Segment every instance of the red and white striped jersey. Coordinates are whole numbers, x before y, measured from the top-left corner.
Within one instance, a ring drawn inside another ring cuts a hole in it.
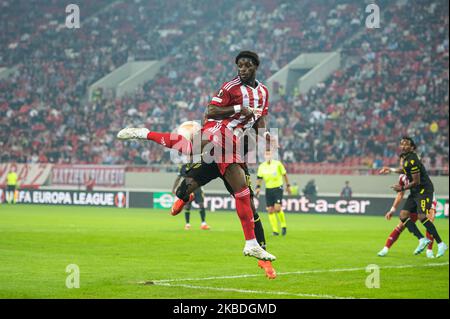
[[[435,193],[433,193],[432,206],[433,209],[436,210],[437,203],[437,199],[436,198]]]
[[[399,177],[399,185],[404,187],[408,185],[409,183],[409,182],[408,178],[406,174],[400,174]]]
[[[255,116],[255,118],[246,119],[238,113],[233,115],[226,119],[220,120],[208,119],[209,122],[213,121],[220,122],[225,126],[232,131],[239,128],[245,130],[252,127],[260,117],[268,114],[269,98],[269,93],[267,87],[257,80],[257,87],[253,88],[242,83],[239,76],[236,76],[233,80],[224,83],[221,88],[212,99],[210,103],[212,105],[223,107],[237,105],[242,105],[242,107],[249,107],[253,109]]]

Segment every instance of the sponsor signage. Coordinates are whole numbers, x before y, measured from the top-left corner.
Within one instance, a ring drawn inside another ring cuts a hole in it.
[[[371,198],[356,198],[349,200],[345,200],[338,197],[319,197],[313,201],[310,200],[303,196],[301,197],[285,197],[282,202],[283,210],[286,212],[309,213],[322,213],[355,214],[377,214],[384,213],[389,204],[392,203],[392,199],[385,199],[383,200]],[[232,197],[220,194],[221,195],[210,195],[205,196],[205,205],[207,209],[211,211],[226,210],[235,210],[235,202]],[[258,211],[265,211],[265,204],[266,206],[265,196],[260,196],[257,200],[255,197],[255,206]],[[192,203],[193,208],[198,208],[197,203]]]
[[[154,193],[146,192],[129,192],[129,199],[130,207],[137,208],[150,208],[154,207],[153,201]]]
[[[324,214],[341,214],[364,215],[379,215],[383,216],[392,206],[393,198],[388,197],[380,198],[356,197],[349,200],[343,199],[339,197],[321,197],[311,200],[303,196],[296,197],[294,196],[284,196],[282,204],[284,212],[299,213]],[[216,211],[235,210],[235,201],[231,196],[224,194],[206,194],[204,202],[205,208],[212,212]],[[153,208],[170,209],[175,199],[174,195],[168,192],[158,192],[153,194],[154,203]],[[260,212],[265,212],[265,205],[267,204],[263,195],[258,198],[254,198],[255,208]],[[438,202],[438,209],[442,206],[443,215],[448,216],[448,200],[443,199]],[[193,209],[199,209],[198,205],[195,201],[191,203]],[[134,203],[130,201],[130,207],[134,207]],[[153,207],[149,205],[148,208]]]
[[[448,200],[442,199],[437,199],[436,210],[436,218],[442,218],[449,217],[449,205]]]
[[[130,208],[153,208],[170,210],[176,198],[171,192],[157,192],[97,191],[91,192],[68,190],[43,190],[23,189],[16,192],[17,204],[67,205]],[[383,216],[392,205],[393,198],[389,197],[378,198],[358,197],[348,200],[337,197],[321,197],[311,200],[303,196],[286,196],[283,200],[282,204],[284,212],[312,214],[340,214],[363,215],[374,215]],[[211,212],[220,211],[235,211],[235,201],[231,196],[224,194],[206,194],[204,202],[205,208]],[[449,209],[448,199],[438,199],[436,217],[441,218],[448,217]],[[260,212],[265,212],[265,195],[254,199],[256,209]],[[0,188],[0,204],[6,201],[5,190]],[[194,200],[192,204],[192,209],[200,209]]]
[[[54,185],[78,185],[76,186],[85,185],[90,178],[94,179],[96,186],[105,186],[110,187],[125,186],[125,166],[115,165],[54,165],[51,172],[51,183]]]
[[[175,200],[175,196],[168,192],[157,192],[153,193],[153,208],[167,209],[171,208]]]
[[[17,204],[31,204],[54,205],[65,205],[88,206],[96,206],[125,208],[127,205],[127,193],[123,191],[111,192],[88,192],[78,191],[56,190],[28,190],[25,189],[17,191]],[[5,201],[2,191],[0,195],[0,203]]]

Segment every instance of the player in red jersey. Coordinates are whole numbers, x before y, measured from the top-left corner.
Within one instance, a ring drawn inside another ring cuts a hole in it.
[[[386,240],[386,244],[382,250],[378,252],[378,256],[383,257],[387,255],[391,247],[397,240],[405,228],[404,224],[401,221],[394,229]],[[397,209],[404,196],[405,190],[397,193],[396,197],[390,210],[385,215],[386,220],[390,220]],[[430,241],[425,255],[429,258],[434,258],[433,251],[432,251],[434,240],[431,234],[427,230],[426,236]],[[400,174],[399,177],[398,184],[404,187],[409,184],[409,180],[405,174]],[[433,198],[433,202],[428,217],[432,222],[434,221],[436,205],[437,203],[435,198]],[[418,216],[417,212],[413,212],[410,217],[413,222],[416,223]],[[403,159],[401,156],[400,162],[400,166],[403,166]]]
[[[255,257],[262,260],[273,260],[277,258],[260,247],[255,237],[253,213],[251,208],[250,191],[248,187],[244,169],[245,165],[239,151],[241,148],[238,137],[243,134],[243,130],[251,128],[256,124],[258,128],[266,128],[265,117],[268,112],[268,102],[269,96],[267,88],[256,79],[256,72],[259,65],[259,58],[256,53],[249,51],[241,51],[235,59],[239,75],[232,80],[223,84],[221,88],[213,98],[208,106],[207,113],[207,121],[201,129],[201,139],[200,147],[196,147],[195,138],[193,143],[181,135],[175,133],[159,132],[152,132],[145,128],[127,128],[120,131],[117,136],[121,140],[136,139],[144,139],[151,140],[168,148],[174,149],[186,155],[192,156],[200,154],[213,157],[224,179],[230,186],[234,193],[236,208],[244,233],[245,238],[244,255]]]

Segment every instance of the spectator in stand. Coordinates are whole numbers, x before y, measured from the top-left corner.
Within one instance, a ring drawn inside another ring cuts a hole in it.
[[[383,166],[383,161],[380,155],[376,155],[375,158],[375,159],[372,164],[372,168],[375,169],[381,169],[384,165]]]

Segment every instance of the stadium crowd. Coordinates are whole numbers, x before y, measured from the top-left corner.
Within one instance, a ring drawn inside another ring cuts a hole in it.
[[[308,162],[319,162],[340,163],[378,168],[383,165],[394,165],[397,161],[398,136],[413,135],[426,162],[431,168],[447,167],[448,174],[448,101],[449,58],[448,51],[448,3],[444,2],[431,3],[422,1],[412,6],[389,6],[385,13],[386,26],[379,30],[367,30],[343,48],[343,53],[349,62],[348,68],[336,72],[325,83],[321,83],[307,94],[296,98],[288,95],[273,108],[277,117],[278,127],[285,127],[282,140],[285,161],[294,162],[304,159]],[[297,112],[285,111],[292,104]],[[356,158],[348,157],[352,153]]]
[[[97,137],[100,142],[113,137],[108,131],[108,118],[103,113],[112,111],[108,107],[113,100],[100,104],[91,104],[85,99],[88,86],[127,61],[137,59],[159,59],[171,54],[172,49],[182,38],[187,38],[200,26],[209,20],[209,15],[218,13],[224,6],[207,7],[208,0],[198,1],[135,1],[131,3],[117,1],[105,7],[106,1],[101,5],[93,5],[86,1],[80,3],[81,29],[69,29],[65,27],[65,7],[56,1],[43,5],[38,1],[24,2],[17,8],[14,1],[2,1],[7,26],[13,26],[10,33],[1,33],[0,43],[8,43],[8,47],[1,51],[0,66],[15,68],[14,74],[0,80],[0,140],[2,152],[0,161],[37,162],[99,163],[103,161],[103,154],[99,158],[93,137]],[[27,21],[28,16],[35,27],[43,25],[41,32],[31,33],[28,22],[20,29],[21,21]],[[125,106],[131,108],[126,101],[120,101]],[[24,16],[14,11],[23,10]],[[47,17],[45,21],[40,20],[41,16]]]
[[[11,23],[9,33],[0,33],[1,43],[18,42],[21,50],[4,49],[0,50],[0,65],[17,65],[17,71],[10,77],[0,80],[0,161],[125,164],[140,164],[169,163],[169,153],[155,145],[136,142],[121,143],[115,140],[115,134],[121,127],[145,125],[154,130],[169,131],[184,120],[201,119],[209,99],[222,83],[234,75],[233,57],[241,49],[251,49],[259,53],[262,61],[259,77],[263,82],[300,53],[342,49],[344,67],[302,96],[296,92],[286,94],[281,86],[277,94],[280,98],[271,104],[270,127],[280,127],[281,157],[286,163],[336,163],[374,167],[396,162],[398,136],[409,133],[416,138],[431,164],[442,167],[448,160],[448,2],[417,1],[406,9],[399,3],[381,2],[383,13],[382,28],[370,30],[364,27],[365,7],[358,1],[329,1],[323,2],[289,1],[279,5],[269,0],[260,1],[257,5],[250,1],[216,1],[214,6],[206,6],[207,1],[162,2],[137,0],[126,4],[119,2],[101,10],[106,5],[92,5],[92,15],[79,31],[47,27],[32,33],[28,24]],[[87,102],[86,93],[89,85],[127,61],[165,57],[166,63],[156,78],[133,93],[118,99],[105,92],[92,102]],[[45,10],[53,11],[56,4],[53,0]],[[53,16],[47,14],[48,26],[52,26]],[[31,15],[28,20],[39,19]]]

